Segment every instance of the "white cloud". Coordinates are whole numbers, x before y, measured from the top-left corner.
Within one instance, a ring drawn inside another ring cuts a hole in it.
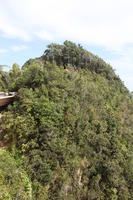
[[[35,35],[41,39],[46,41],[50,41],[54,40],[54,38],[53,34],[50,33],[44,30],[41,30],[35,33]]]
[[[8,50],[6,49],[0,48],[0,54],[4,54],[8,52]]]
[[[28,47],[24,45],[18,45],[20,46],[15,45],[11,47],[11,51],[12,49],[15,53],[16,52],[22,51],[27,49]]]
[[[10,11],[9,11],[7,6],[6,8],[6,1],[2,3],[0,1],[0,30],[2,34],[0,34],[4,37],[9,38],[17,38],[27,41],[31,40],[31,34],[26,31],[24,30],[26,29],[21,28],[21,23],[16,23],[16,22],[13,17],[12,14],[10,16]]]
[[[0,10],[0,28],[6,36],[10,36],[19,37],[25,40],[34,37],[34,33],[36,33],[35,35],[43,39],[49,40],[58,39],[64,39],[68,38],[74,40],[76,40],[90,44],[104,45],[105,47],[113,49],[120,47],[126,43],[133,42],[133,26],[132,28],[133,14],[132,10],[133,8],[133,0],[92,0],[52,0],[46,1],[48,0],[6,0],[1,3]]]

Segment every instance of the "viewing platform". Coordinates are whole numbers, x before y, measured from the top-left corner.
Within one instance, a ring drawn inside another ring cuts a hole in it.
[[[7,93],[3,92],[0,92],[0,107],[5,106],[11,103],[13,100],[16,94],[15,92],[11,92]]]

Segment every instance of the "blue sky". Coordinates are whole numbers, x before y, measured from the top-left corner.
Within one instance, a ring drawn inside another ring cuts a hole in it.
[[[57,42],[61,43],[65,40],[70,40],[80,44],[93,53],[101,57],[115,69],[117,73],[130,91],[133,91],[133,28],[132,24],[133,20],[133,0],[58,0],[0,0],[0,64],[6,64],[10,66],[15,62],[22,66],[27,59],[37,57],[42,55],[47,45],[51,42]]]

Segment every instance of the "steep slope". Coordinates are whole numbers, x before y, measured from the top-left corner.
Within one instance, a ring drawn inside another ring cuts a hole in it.
[[[13,105],[8,106],[8,109],[4,110],[0,123],[0,128],[3,134],[3,140],[7,145],[7,151],[11,151],[15,156],[21,160],[20,164],[27,173],[32,183],[33,196],[32,199],[69,199],[67,200],[76,199],[87,200],[99,199],[108,200],[117,199],[122,200],[133,199],[133,100],[131,95],[121,81],[115,74],[111,67],[101,59],[86,51],[79,44],[78,46],[71,42],[67,41],[62,45],[54,44],[49,45],[43,56],[39,58],[28,60],[21,69],[15,64],[8,74],[4,74],[3,83],[8,91],[17,91],[17,96]]]

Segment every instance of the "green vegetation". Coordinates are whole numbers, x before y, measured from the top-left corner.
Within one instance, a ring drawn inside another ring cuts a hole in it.
[[[19,199],[48,200],[133,200],[133,100],[132,96],[112,69],[112,68],[101,59],[86,51],[79,45],[66,41],[63,45],[53,44],[49,45],[43,56],[36,59],[31,59],[20,69],[18,65],[14,64],[11,70],[7,73],[0,71],[0,88],[6,91],[16,91],[17,95],[13,105],[10,105],[2,111],[2,116],[0,119],[1,139],[1,148],[3,147],[7,150],[0,150],[0,156],[2,156],[2,165],[0,161],[0,183],[3,187],[0,191],[0,200],[7,199]]]
[[[3,200],[19,199],[21,200],[23,199],[27,200],[32,199],[32,190],[31,183],[25,172],[20,168],[18,167],[16,162],[9,153],[4,150],[0,149],[0,159],[1,157],[0,164],[0,199]]]

